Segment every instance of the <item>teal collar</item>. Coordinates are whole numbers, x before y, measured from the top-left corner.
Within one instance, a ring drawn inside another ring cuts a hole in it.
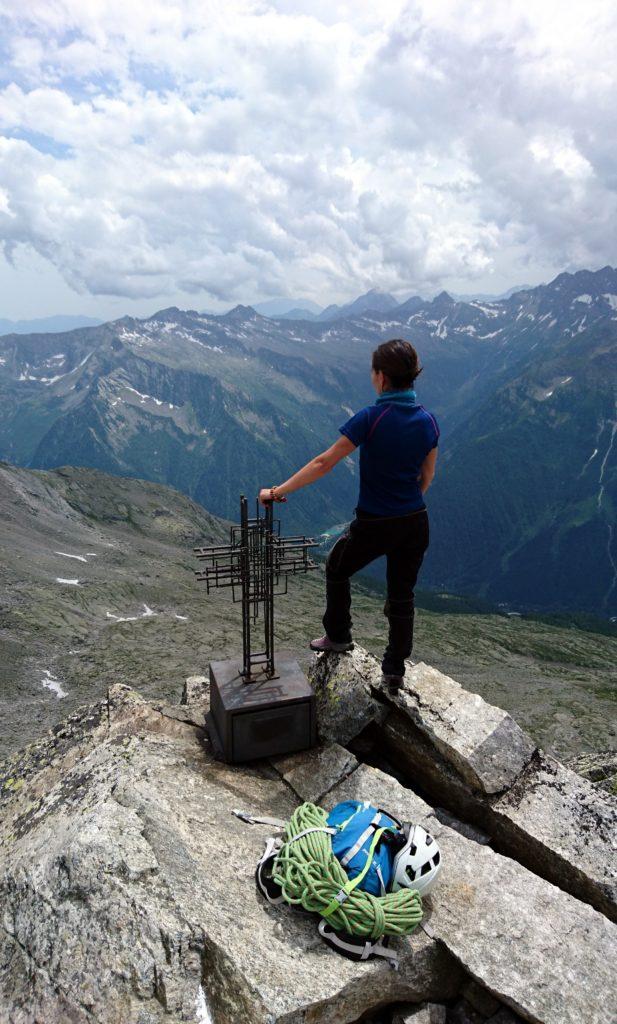
[[[393,403],[407,405],[416,405],[416,391],[412,388],[407,389],[398,389],[384,392],[377,397],[375,404],[387,403]]]

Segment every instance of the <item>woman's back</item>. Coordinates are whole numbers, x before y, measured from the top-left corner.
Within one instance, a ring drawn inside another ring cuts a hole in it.
[[[375,403],[364,408],[339,427],[339,431],[360,448],[360,490],[357,509],[378,515],[393,516],[416,510],[426,506],[418,479],[423,462],[431,449],[437,446],[440,433],[436,418],[422,406],[415,403],[415,393],[410,389],[382,393]]]

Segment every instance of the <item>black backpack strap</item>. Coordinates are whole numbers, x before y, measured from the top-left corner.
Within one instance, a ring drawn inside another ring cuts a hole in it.
[[[357,962],[365,961],[376,955],[385,959],[394,970],[399,970],[399,958],[397,953],[387,948],[388,936],[380,940],[371,940],[341,931],[335,931],[326,920],[322,919],[318,925],[318,931],[323,940],[334,950],[347,958]]]
[[[379,813],[384,815],[389,818],[398,826],[399,830],[402,830],[404,824],[395,816],[390,812],[380,807],[376,809],[380,812]]]
[[[269,837],[266,841],[265,850],[256,868],[255,877],[258,890],[270,904],[276,905],[284,902],[281,887],[272,879],[272,870],[274,863],[282,844],[280,838]]]

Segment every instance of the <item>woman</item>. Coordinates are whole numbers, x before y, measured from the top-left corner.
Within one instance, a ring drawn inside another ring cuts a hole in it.
[[[413,383],[422,371],[415,348],[407,341],[396,339],[381,344],[372,354],[371,380],[378,396],[375,403],[362,409],[339,428],[342,438],[279,486],[260,489],[259,502],[286,501],[286,495],[321,478],[360,445],[360,488],[355,518],[330,551],[326,560],[326,610],[322,620],[326,635],[309,642],[313,651],[346,651],[352,649],[350,577],[383,554],[387,560],[387,597],[383,611],[389,622],[389,636],[381,667],[390,692],[394,695],[403,682],[406,660],[413,650],[414,588],[429,540],[429,521],[424,495],[434,476],[440,430],[434,416],[417,403]]]

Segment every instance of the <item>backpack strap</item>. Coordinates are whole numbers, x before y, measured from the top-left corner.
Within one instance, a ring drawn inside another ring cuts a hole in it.
[[[376,872],[379,879],[381,892],[379,893],[382,897],[386,895],[387,891],[385,883],[381,869],[378,863],[376,866]]]
[[[399,970],[399,956],[395,951],[388,949],[384,942],[374,941],[354,936],[344,932],[337,932],[330,926],[326,920],[322,919],[318,925],[318,930],[321,937],[331,948],[352,960],[359,962],[368,960],[371,956],[379,956],[387,960],[394,970]]]
[[[273,837],[268,837],[266,841],[264,852],[258,863],[258,867],[261,865],[274,854],[278,853],[281,847],[281,842],[279,838]]]
[[[314,827],[310,827],[289,838],[284,845],[286,845],[299,839],[308,834],[315,832],[324,832],[333,836],[336,832],[337,829],[325,826],[316,826]]]
[[[266,841],[264,852],[256,867],[255,876],[258,889],[267,901],[273,905],[282,904],[284,900],[281,887],[272,879],[272,869],[281,846],[281,840],[277,837],[269,837]]]
[[[241,820],[247,823],[254,824],[258,823],[263,824],[267,824],[277,828],[286,828],[288,823],[284,820],[270,817],[253,815],[248,812],[235,809],[231,812]],[[315,826],[304,830],[287,840],[289,843],[301,838],[309,833],[319,831],[334,835],[338,829],[326,826]]]
[[[390,811],[387,811],[380,807],[378,808],[379,812],[392,821],[398,826],[399,830],[402,830],[404,824],[396,818]]]
[[[352,880],[348,880],[345,884],[334,897],[325,909],[321,913],[322,917],[326,918],[335,912],[361,882],[367,873],[372,862],[375,850],[378,843],[384,833],[392,830],[392,826],[387,826],[376,829],[370,846],[365,864],[361,872]]]
[[[249,812],[247,812],[237,809],[233,809],[232,812],[238,818],[246,823],[252,824],[259,823],[267,824],[277,828],[286,828],[287,822],[281,819],[269,817],[264,817],[253,815]]]
[[[352,859],[358,854],[365,842],[371,835],[374,828],[378,825],[382,815],[379,811],[373,818],[365,830],[360,835],[354,844],[340,860],[341,865],[346,868]]]

